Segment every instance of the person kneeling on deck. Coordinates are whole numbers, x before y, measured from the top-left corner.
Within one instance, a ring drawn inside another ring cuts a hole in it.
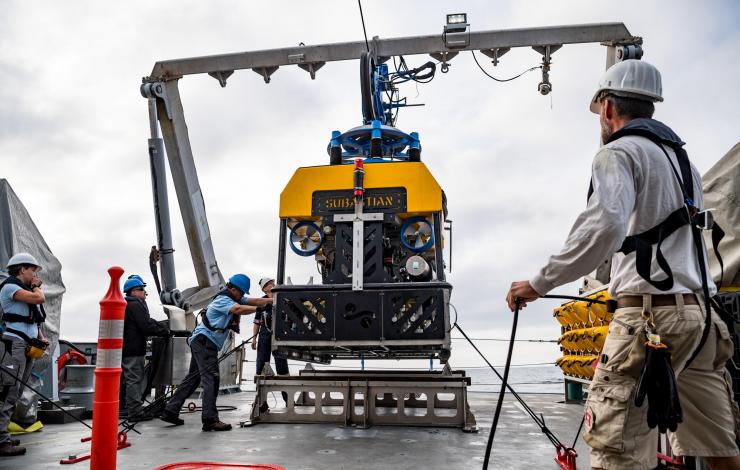
[[[34,360],[42,354],[48,344],[41,327],[46,317],[43,307],[46,298],[40,288],[42,282],[38,275],[41,268],[37,260],[29,253],[18,253],[9,259],[7,269],[10,276],[0,286],[0,303],[3,312],[2,317],[5,327],[0,348],[2,352],[0,378],[0,457],[23,455],[26,451],[25,447],[19,447],[19,441],[11,438],[7,429],[17,400],[24,388],[18,378],[27,383],[32,371]]]
[[[271,298],[247,298],[250,287],[250,278],[243,274],[236,274],[229,279],[225,289],[218,294],[208,306],[201,323],[197,326],[189,340],[192,356],[189,372],[166,405],[159,419],[172,424],[181,425],[185,422],[179,417],[179,413],[186,399],[192,395],[200,384],[203,390],[202,401],[202,431],[229,431],[232,425],[220,422],[216,405],[219,383],[218,353],[223,346],[229,334],[230,326],[234,324],[235,316],[253,314],[258,307],[262,307],[272,302]]]
[[[289,375],[289,368],[287,359],[279,357],[273,354],[271,349],[272,329],[272,304],[268,304],[264,307],[258,308],[254,318],[252,349],[257,351],[255,375],[259,375],[263,373],[264,364],[269,364],[271,355],[274,356],[276,371],[278,375]],[[272,289],[274,286],[274,279],[270,278],[263,278],[258,282],[265,295],[263,298],[273,298]],[[282,392],[282,397],[287,407],[288,397],[287,392]],[[263,414],[269,407],[267,403],[263,403],[260,410]]]
[[[707,276],[706,254],[700,229],[709,225],[696,216],[702,214],[702,189],[700,173],[690,164],[681,139],[664,124],[652,119],[655,101],[663,101],[660,72],[644,61],[626,60],[607,69],[591,104],[591,111],[600,115],[602,146],[594,158],[587,208],[578,216],[563,248],[531,280],[513,282],[506,300],[512,311],[558,287],[590,273],[611,257],[610,295],[617,305],[589,390],[584,419],[586,427],[584,438],[591,448],[592,468],[617,469],[653,469],[657,464],[658,431],[668,432],[671,448],[676,455],[705,457],[711,469],[740,469],[735,431],[737,409],[725,364],[734,351],[727,326],[707,304],[717,288]]]
[[[131,422],[149,420],[153,418],[150,414],[142,412],[143,399],[146,392],[147,378],[144,372],[145,368],[146,341],[148,336],[168,336],[170,333],[168,328],[151,318],[146,301],[146,285],[141,277],[135,274],[130,276],[124,283],[123,289],[127,303],[125,314],[122,353],[122,377],[125,390],[125,403],[127,420]]]

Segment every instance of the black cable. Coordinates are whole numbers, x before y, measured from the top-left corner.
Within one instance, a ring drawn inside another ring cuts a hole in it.
[[[543,432],[553,445],[558,446],[558,445],[563,446],[561,441],[552,433],[546,425],[542,416],[543,415],[538,416],[534,412],[515,390],[507,384],[507,388],[523,408],[528,415],[537,423],[540,428],[541,432]],[[470,343],[474,349],[488,365],[503,383],[503,377],[488,360],[461,328],[458,323],[454,325]]]
[[[558,340],[536,339],[516,339],[515,342],[543,343],[558,343]],[[502,342],[506,342],[510,340],[501,338],[471,338],[475,341],[485,341]],[[453,340],[461,340],[465,338],[460,338],[454,337]]]
[[[193,401],[188,404],[183,406],[179,414],[185,414],[194,413],[198,411],[202,411],[202,406],[198,406]],[[217,411],[222,412],[235,411],[238,409],[237,406],[229,405],[217,405],[216,407]]]
[[[369,44],[368,42],[366,30],[365,25],[363,12],[361,4],[361,0],[358,0],[358,4],[361,17],[362,24],[365,41],[367,50],[367,52],[370,52]]]
[[[545,295],[540,298],[562,299],[566,300],[570,300],[583,301],[589,303],[606,304],[606,301],[588,298],[589,297],[584,297],[564,295]]]
[[[92,427],[81,419],[75,416],[53,401],[40,392],[36,390],[23,380],[13,373],[3,365],[0,365],[3,372],[9,375],[15,379],[25,387],[29,389],[44,400],[49,403],[61,410],[64,414],[72,418],[76,421],[82,424],[88,428],[88,429],[92,430]]]
[[[575,437],[573,443],[571,447],[572,449],[575,448],[577,441],[581,431],[584,424],[585,418],[585,413],[584,413]]]
[[[527,73],[536,69],[542,68],[542,65],[534,66],[525,70],[519,74],[515,76],[508,78],[504,79],[500,79],[489,74],[481,65],[478,61],[474,51],[471,51],[475,62],[483,73],[490,78],[498,82],[507,82],[512,81],[518,78]]]
[[[58,339],[59,343],[67,346],[83,355],[86,355],[84,351],[83,351],[78,347],[72,343],[66,340],[62,339]]]
[[[483,469],[487,470],[495,434],[497,427],[506,390],[512,355],[518,320],[518,316],[520,304],[520,300],[516,298],[516,304],[513,316],[513,321],[511,333],[511,339],[508,350],[505,368],[498,399],[492,425],[487,444],[485,456],[484,458]]]
[[[549,429],[545,423],[544,417],[541,413],[538,418],[532,410],[508,384],[508,376],[518,320],[518,314],[520,307],[520,299],[516,298],[512,331],[503,378],[499,373],[455,321],[454,325],[463,335],[499,378],[501,381],[501,387],[495,412],[493,422],[486,449],[486,453],[484,460],[483,469],[487,470],[494,437],[498,422],[505,392],[507,388],[524,408],[529,415],[540,425],[541,430],[556,448],[571,449],[575,446],[575,441],[572,447],[567,448],[562,443]],[[566,299],[584,301],[591,303],[597,303],[604,304],[607,302],[599,300],[582,297],[554,295],[545,295],[544,298]],[[583,419],[576,436],[576,442],[581,428],[583,424]]]
[[[555,365],[555,362],[541,362],[537,363],[531,363],[511,364],[511,367],[530,367],[534,366]],[[500,365],[492,366],[490,364],[487,366],[456,366],[455,369],[484,369],[492,367],[501,367]],[[415,371],[413,370],[425,371],[429,370],[427,366],[422,368],[418,367],[416,368],[404,368],[398,370],[406,370]],[[345,368],[347,367],[331,364],[322,364],[322,367],[327,368]],[[370,367],[366,366],[364,370],[388,370],[388,367]],[[373,358],[366,358],[369,360],[373,360]]]
[[[509,382],[508,385],[543,385],[558,384],[559,386],[563,382],[559,380],[557,381],[551,381],[529,382]],[[470,386],[488,386],[501,385],[501,382],[497,383],[480,383],[476,382],[476,383]]]

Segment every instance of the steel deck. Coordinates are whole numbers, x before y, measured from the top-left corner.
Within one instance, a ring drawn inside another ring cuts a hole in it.
[[[480,428],[480,433],[465,433],[458,429],[442,428],[375,426],[368,429],[345,428],[329,424],[260,424],[246,428],[238,428],[238,422],[248,419],[254,391],[219,397],[218,405],[234,405],[238,410],[221,413],[221,420],[235,425],[233,431],[218,433],[202,433],[199,413],[183,414],[186,424],[180,427],[174,427],[158,420],[143,423],[136,427],[142,433],[128,436],[132,446],[118,453],[118,469],[151,469],[163,464],[186,461],[214,461],[234,463],[269,463],[281,465],[290,470],[365,469],[480,469],[497,397],[495,393],[469,392],[469,402]],[[533,421],[520,408],[511,395],[507,395],[495,442],[491,468],[502,469],[559,469],[553,461],[555,450]],[[81,443],[80,438],[89,435],[89,431],[78,423],[62,425],[48,425],[40,432],[19,437],[28,450],[26,456],[0,459],[0,469],[22,468],[28,470],[56,468],[87,469],[90,462],[61,466],[59,460],[70,455],[89,451],[89,443]],[[563,442],[571,444],[582,415],[582,405],[562,404],[562,395],[521,395],[533,409],[544,414],[547,424]],[[589,468],[589,460],[585,445],[580,438],[577,447],[579,468]],[[283,401],[277,395],[269,404]]]

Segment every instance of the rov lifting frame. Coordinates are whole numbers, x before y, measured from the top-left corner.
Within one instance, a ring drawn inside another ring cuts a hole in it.
[[[296,65],[310,74],[311,80],[327,62],[356,60],[369,48],[377,64],[395,56],[427,54],[440,61],[445,70],[451,60],[462,51],[479,51],[496,61],[512,48],[530,47],[543,56],[543,81],[547,81],[550,55],[565,44],[600,43],[607,48],[606,67],[641,50],[642,38],[631,35],[623,23],[599,23],[593,24],[483,31],[470,31],[384,39],[375,36],[369,42],[359,41],[309,46],[302,46],[170,60],[157,62],[149,76],[143,78],[140,92],[148,100],[150,129],[149,152],[157,234],[156,258],[160,260],[162,287],[160,297],[164,305],[176,307],[190,312],[206,304],[225,282],[218,267],[208,225],[204,201],[198,178],[178,86],[179,80],[187,75],[208,74],[225,87],[228,79],[236,70],[250,69],[262,76],[266,84],[280,66]],[[164,158],[165,148],[198,284],[180,293],[176,281]],[[404,384],[415,383],[429,392],[445,390],[450,384],[437,385],[432,378],[412,374]],[[266,400],[267,394],[288,384],[280,384],[277,377],[270,377],[270,385],[258,386],[258,396],[255,403]],[[291,421],[315,422],[313,415],[297,415],[290,413]],[[458,413],[456,426],[466,428],[465,413]],[[404,416],[402,399],[397,402],[400,418]],[[283,273],[278,273],[277,286],[284,284]],[[260,414],[252,412],[252,421],[260,421]],[[348,395],[344,394],[345,406],[350,404]],[[470,380],[461,376],[460,381],[464,385]],[[345,380],[348,385],[357,378],[353,373],[352,380]],[[290,387],[301,385],[292,380]],[[363,418],[369,425],[375,420]],[[281,236],[280,243],[285,244],[285,238]],[[310,381],[305,381],[305,387],[310,387]],[[413,386],[405,390],[413,393]],[[464,392],[460,399],[467,400]],[[292,398],[289,407],[294,405]]]

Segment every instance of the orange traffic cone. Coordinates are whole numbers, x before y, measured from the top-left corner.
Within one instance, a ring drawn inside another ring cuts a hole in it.
[[[119,383],[121,372],[121,360],[123,337],[123,331],[126,303],[120,291],[119,282],[124,270],[120,267],[111,267],[108,271],[111,278],[108,291],[100,303],[100,312],[99,333],[93,407],[93,423],[91,453],[91,470],[110,470],[116,468],[118,436]]]

